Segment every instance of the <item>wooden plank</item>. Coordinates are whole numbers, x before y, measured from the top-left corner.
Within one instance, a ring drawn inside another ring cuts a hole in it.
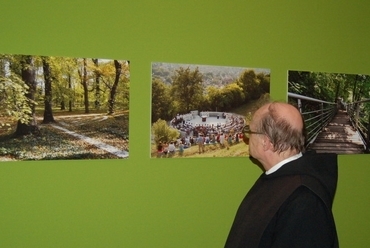
[[[348,115],[345,111],[338,111],[337,115],[333,119],[318,135],[314,142],[315,143],[310,144],[308,148],[310,150],[314,150],[319,153],[330,152],[328,153],[347,154],[357,154],[364,153],[364,144],[360,136],[352,125],[350,119]]]

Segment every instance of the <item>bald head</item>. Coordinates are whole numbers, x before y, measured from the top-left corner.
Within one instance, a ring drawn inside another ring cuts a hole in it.
[[[297,108],[292,105],[285,103],[276,102],[269,104],[268,108],[270,112],[275,114],[275,116],[279,119],[284,120],[291,125],[291,127],[297,130],[302,130],[303,128],[303,122],[301,114],[298,110]]]
[[[292,105],[286,103],[280,102],[272,102],[264,105],[255,112],[252,122],[255,127],[260,132],[265,133],[270,140],[274,147],[277,152],[281,152],[287,150],[296,150],[299,152],[303,150],[305,140],[304,139],[304,123],[301,115],[297,108]]]

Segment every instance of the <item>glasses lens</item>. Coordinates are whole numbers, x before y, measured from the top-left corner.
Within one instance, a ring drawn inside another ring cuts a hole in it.
[[[247,133],[243,133],[243,140],[245,144],[249,145],[249,134]]]
[[[244,143],[248,145],[249,143],[250,135],[249,131],[250,133],[249,126],[248,128],[244,127],[243,130],[243,139]]]
[[[250,128],[249,125],[247,125],[243,127],[242,132],[245,133],[249,133],[250,132]]]

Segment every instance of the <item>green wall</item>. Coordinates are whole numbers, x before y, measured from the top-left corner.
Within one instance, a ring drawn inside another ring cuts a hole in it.
[[[192,247],[222,247],[239,203],[260,173],[259,169],[246,158],[204,159],[179,159],[153,160],[149,159],[151,61],[271,68],[272,97],[277,100],[286,100],[287,74],[288,69],[370,74],[370,33],[370,6],[366,0],[338,1],[257,1],[235,0],[227,1],[197,0],[179,1],[175,0],[89,1],[85,0],[41,1],[0,0],[1,11],[0,34],[0,53],[25,54],[126,59],[131,61],[130,144],[130,158],[125,160],[11,162],[0,163],[0,247]],[[341,247],[367,247],[370,242],[369,182],[370,168],[368,155],[339,157],[340,178],[334,208]]]

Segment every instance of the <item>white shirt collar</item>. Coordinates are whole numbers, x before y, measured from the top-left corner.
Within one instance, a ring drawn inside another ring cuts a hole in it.
[[[283,160],[277,164],[275,165],[267,171],[266,170],[265,174],[268,175],[272,173],[275,172],[285,164],[292,161],[297,159],[301,157],[302,155],[302,153],[298,153],[298,154],[292,156],[288,158]]]

